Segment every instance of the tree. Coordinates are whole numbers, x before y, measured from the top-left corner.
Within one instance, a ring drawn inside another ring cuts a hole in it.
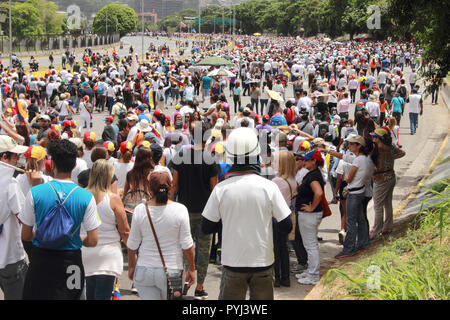
[[[64,16],[58,13],[57,14],[58,6],[54,2],[43,0],[27,0],[27,4],[28,3],[35,7],[39,11],[40,23],[43,29],[43,34],[47,34],[58,35],[64,33],[64,24],[65,26]]]
[[[19,38],[23,38],[27,36],[38,35],[43,34],[43,29],[40,23],[40,19],[39,10],[29,3],[16,3],[11,7],[12,27],[12,33],[13,37]],[[9,19],[8,17],[2,27],[5,34],[9,34]],[[1,3],[1,7],[8,8],[8,3]]]
[[[414,37],[417,44],[424,49],[422,57],[427,59],[430,64],[429,68],[422,73],[422,75],[430,82],[425,92],[429,93],[433,87],[441,85],[450,71],[450,37],[448,31],[448,26],[450,7],[449,1],[427,0],[413,0],[404,2],[400,0],[389,0],[388,2],[390,15],[402,38],[409,38]],[[431,81],[435,76],[437,80]]]
[[[130,32],[136,31],[138,28],[138,17],[135,11],[127,6],[119,4],[111,4],[102,8],[95,16],[93,23],[93,31],[98,34],[102,34],[114,32],[117,30],[120,34],[122,36]]]

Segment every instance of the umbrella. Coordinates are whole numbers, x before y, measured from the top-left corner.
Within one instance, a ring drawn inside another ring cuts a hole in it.
[[[228,60],[224,58],[214,56],[212,57],[208,57],[202,60],[198,63],[195,65],[200,66],[234,66],[234,64]]]
[[[255,33],[252,35],[257,36],[261,36],[261,33]]]
[[[267,90],[267,93],[271,99],[279,101],[284,101],[280,94],[278,92],[271,90]]]
[[[233,77],[235,76],[234,73],[231,72],[227,70],[223,69],[216,69],[214,70],[207,75],[210,76],[218,76]]]

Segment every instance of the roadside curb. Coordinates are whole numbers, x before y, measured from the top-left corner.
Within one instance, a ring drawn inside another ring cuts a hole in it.
[[[449,129],[438,150],[422,178],[416,185],[410,193],[408,197],[399,204],[395,209],[393,213],[394,218],[400,214],[404,211],[406,206],[414,200],[419,194],[421,188],[429,177],[431,173],[431,169],[435,167],[438,159],[447,145],[450,134],[450,129]],[[318,283],[310,290],[303,300],[319,300],[316,298],[311,297],[322,287],[322,282],[325,277],[327,273],[325,273],[320,279]],[[412,213],[401,215],[394,220],[394,227],[403,224],[409,220],[414,216],[418,214],[418,212],[412,212]],[[333,265],[337,265],[334,267],[344,264],[344,262],[339,264],[337,260]]]

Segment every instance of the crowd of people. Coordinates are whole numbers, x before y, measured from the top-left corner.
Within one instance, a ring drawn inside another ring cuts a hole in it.
[[[121,58],[114,49],[111,55],[95,53],[87,48],[80,62],[71,60],[58,71],[51,65],[43,78],[13,68],[1,74],[2,111],[0,125],[0,179],[5,187],[0,194],[0,286],[6,299],[71,299],[108,300],[124,270],[123,253],[128,253],[128,275],[141,299],[166,299],[168,295],[167,277],[186,279],[183,296],[194,286],[194,298],[208,298],[204,285],[210,262],[223,265],[219,299],[245,299],[248,289],[251,299],[274,299],[274,287],[290,286],[292,272],[300,285],[313,285],[319,281],[320,262],[318,228],[331,203],[338,204],[341,220],[337,237],[342,247],[337,259],[353,256],[367,249],[374,237],[392,232],[393,221],[392,197],[396,181],[394,162],[405,155],[400,143],[399,126],[405,111],[409,114],[410,134],[415,134],[424,107],[416,70],[425,68],[420,49],[409,43],[360,41],[331,42],[318,38],[309,39],[242,36],[235,39],[206,37],[178,41],[177,48],[151,46],[143,61],[131,51]],[[196,66],[202,59],[214,55],[228,59],[231,65],[223,68],[227,75],[213,75],[217,68]],[[58,223],[71,226],[64,240],[56,245],[45,237],[59,234]],[[375,220],[370,231],[367,215],[369,201],[374,202]],[[104,126],[95,125],[94,116],[103,118]],[[296,263],[290,263],[290,248],[295,252]],[[325,196],[327,187],[333,193],[329,203]],[[250,103],[243,105],[244,96],[249,96]],[[56,211],[68,214],[52,215]]]

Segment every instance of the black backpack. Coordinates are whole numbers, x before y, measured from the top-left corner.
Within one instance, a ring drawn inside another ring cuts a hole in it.
[[[406,97],[407,91],[405,86],[400,86],[400,87],[398,91],[401,97],[404,98]]]
[[[323,123],[319,124],[319,130],[318,137],[323,138],[325,138],[325,136],[329,131],[329,125],[328,123],[324,124],[326,123]]]

